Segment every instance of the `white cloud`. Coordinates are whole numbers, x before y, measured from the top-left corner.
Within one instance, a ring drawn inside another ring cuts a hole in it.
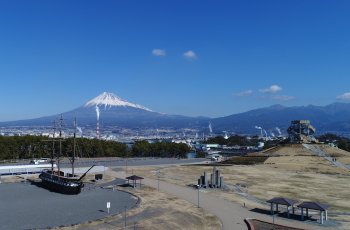
[[[243,91],[235,94],[235,96],[240,97],[247,97],[252,95],[253,94],[253,90],[245,90],[247,91]]]
[[[156,56],[166,56],[166,51],[163,49],[153,49],[152,52],[153,55]]]
[[[274,95],[276,96],[272,96],[272,99],[283,101],[287,101],[295,99],[295,97],[286,95]]]
[[[270,87],[263,89],[258,90],[263,93],[276,93],[282,90],[282,88],[280,86],[276,85],[271,85]]]
[[[341,95],[337,96],[337,99],[344,100],[350,100],[350,92],[347,92]]]
[[[183,54],[183,55],[186,59],[193,60],[197,59],[197,56],[195,52],[191,50],[188,51]]]

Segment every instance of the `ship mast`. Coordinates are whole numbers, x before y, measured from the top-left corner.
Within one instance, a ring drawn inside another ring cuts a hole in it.
[[[74,130],[73,145],[73,153],[71,161],[72,167],[72,177],[74,177],[74,164],[75,160],[76,148],[76,135],[77,125],[76,118],[75,116],[74,123]]]
[[[62,134],[63,120],[63,116],[62,113],[59,121],[59,156],[57,158],[57,164],[58,172],[58,176],[59,178],[61,174],[60,171],[60,158],[62,155]]]
[[[54,164],[55,148],[55,141],[56,127],[57,123],[56,125],[56,120],[54,120],[53,123],[53,130],[52,145],[51,159],[51,174],[55,173],[54,172]]]

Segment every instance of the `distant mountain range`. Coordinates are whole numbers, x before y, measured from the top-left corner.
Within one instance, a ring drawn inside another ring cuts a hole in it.
[[[90,127],[93,129],[96,125],[98,116],[101,126],[115,126],[133,129],[161,128],[184,129],[184,128],[195,129],[201,132],[209,132],[208,126],[210,121],[214,133],[220,133],[224,131],[245,134],[260,134],[260,132],[265,130],[270,135],[278,135],[280,129],[284,134],[291,120],[305,119],[310,120],[313,125],[317,129],[317,133],[331,132],[341,134],[350,134],[350,103],[335,103],[325,106],[315,106],[311,105],[307,106],[285,107],[281,105],[274,105],[269,107],[256,109],[246,112],[218,118],[198,117],[192,117],[177,115],[171,115],[155,112],[143,106],[126,101],[111,93],[104,92],[84,105],[73,110],[63,113],[63,117],[68,121],[76,117],[80,126]],[[52,126],[52,121],[60,115],[54,115],[35,119],[6,122],[0,122],[0,127],[17,126]]]
[[[271,134],[271,132],[278,134],[277,128],[278,129],[285,133],[292,120],[310,120],[312,125],[316,128],[318,134],[329,132],[344,134],[350,133],[350,103],[335,103],[325,106],[315,106],[313,105],[305,106],[285,107],[281,105],[274,105],[269,107],[251,110],[247,112],[241,113],[219,118],[213,119],[213,125],[214,129],[232,131],[239,133],[259,133],[259,130],[254,131],[255,127],[261,127]]]

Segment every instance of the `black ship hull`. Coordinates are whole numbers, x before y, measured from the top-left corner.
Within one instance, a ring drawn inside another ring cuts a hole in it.
[[[50,171],[43,171],[39,176],[39,177],[42,181],[42,185],[43,187],[48,189],[51,191],[53,191],[64,194],[78,194],[80,193],[83,186],[83,183],[80,181],[74,180],[64,177],[58,177],[57,175],[53,175]]]

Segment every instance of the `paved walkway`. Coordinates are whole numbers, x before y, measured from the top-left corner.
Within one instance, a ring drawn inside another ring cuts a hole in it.
[[[323,150],[316,146],[307,144],[303,144],[303,146],[307,149],[311,151],[316,155],[320,157],[322,157],[330,162],[334,165],[341,168],[350,170],[350,165],[347,165],[337,161],[333,161],[333,158],[328,156],[327,155]]]
[[[207,193],[205,193],[202,190],[199,194],[199,206],[207,211],[212,214],[216,215],[222,222],[224,230],[248,230],[244,222],[244,218],[258,218],[258,219],[272,222],[272,217],[269,215],[265,215],[253,212],[250,211],[236,203],[231,202]],[[164,192],[190,202],[196,205],[198,204],[198,190],[180,186],[162,181],[160,181],[160,191]],[[305,224],[304,222],[290,220],[279,218],[275,218],[275,223],[278,224],[313,230],[328,229],[318,225]],[[158,184],[157,180],[146,178],[141,182],[151,187],[157,188]],[[121,178],[125,178],[125,172],[119,172],[118,175]]]

